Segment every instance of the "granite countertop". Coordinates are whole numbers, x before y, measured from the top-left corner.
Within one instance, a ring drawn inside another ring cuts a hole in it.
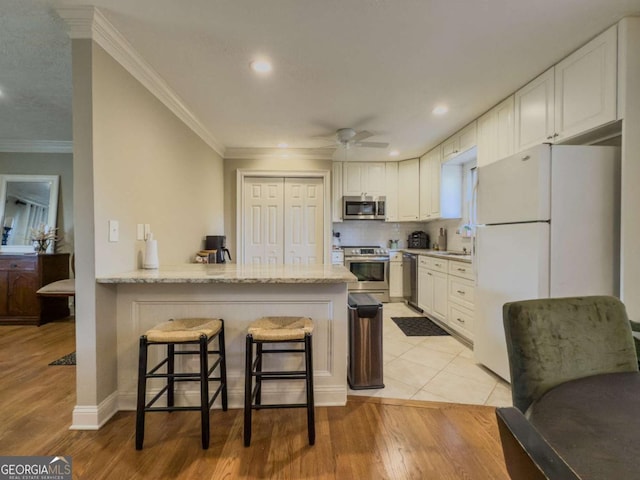
[[[458,254],[443,251],[427,249],[400,249],[403,251],[409,253],[413,253],[419,255],[425,255],[444,259],[463,262],[468,263],[472,263],[471,256],[470,254],[466,255]]]
[[[201,283],[250,284],[332,284],[352,282],[357,279],[348,269],[340,265],[267,265],[239,264],[185,264],[181,265],[163,266],[156,270],[138,270],[96,278],[97,283],[110,284],[143,284],[166,283]]]

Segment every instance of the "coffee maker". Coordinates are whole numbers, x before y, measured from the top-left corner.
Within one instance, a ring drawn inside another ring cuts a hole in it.
[[[229,251],[226,247],[226,236],[220,235],[213,236],[206,236],[205,243],[205,250],[217,250],[216,257],[216,263],[226,263],[225,256],[225,252],[230,262],[232,259]]]

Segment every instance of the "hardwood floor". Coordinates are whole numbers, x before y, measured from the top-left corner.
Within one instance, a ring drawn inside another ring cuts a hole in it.
[[[242,443],[242,410],[212,411],[211,445],[208,450],[201,450],[198,412],[148,413],[144,451],[134,449],[134,412],[120,412],[99,431],[68,431],[75,398],[75,366],[47,366],[50,362],[74,350],[74,322],[66,320],[40,326],[0,326],[0,455],[72,455],[74,479],[226,479],[249,478],[298,479],[305,478],[334,479],[507,479],[493,407],[489,407],[350,396],[347,407],[320,407],[316,409],[316,446],[307,446],[305,411],[301,410],[277,410],[257,411],[254,416],[252,445],[245,449]]]

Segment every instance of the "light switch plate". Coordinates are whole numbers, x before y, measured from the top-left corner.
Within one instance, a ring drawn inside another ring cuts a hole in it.
[[[119,240],[119,222],[116,220],[109,220],[109,242],[118,242]]]

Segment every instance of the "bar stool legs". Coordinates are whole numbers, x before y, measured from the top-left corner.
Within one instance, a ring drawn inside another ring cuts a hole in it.
[[[307,373],[306,378],[307,413],[308,432],[309,444],[314,446],[315,442],[315,420],[314,397],[314,393],[312,350],[312,341],[311,334],[307,333],[305,336],[305,369]]]
[[[285,408],[306,408],[309,445],[315,445],[315,423],[313,377],[312,346],[312,336],[310,332],[306,332],[302,338],[265,340],[255,338],[251,333],[246,336],[245,365],[244,430],[244,444],[247,448],[251,443],[252,420],[252,411],[262,409]],[[262,382],[271,380],[305,380],[306,402],[298,404],[263,404],[261,398]],[[262,365],[263,355],[279,353],[302,353],[304,357],[304,370],[298,371],[263,371]],[[303,343],[303,349],[263,348],[267,343]],[[253,349],[254,343],[256,347],[256,355],[254,360]],[[255,377],[255,386],[253,381]]]
[[[217,397],[221,395],[222,410],[226,411],[228,406],[227,393],[224,323],[222,319],[183,319],[163,323],[153,328],[140,337],[139,352],[138,383],[135,444],[138,451],[143,448],[146,412],[160,411],[171,412],[175,411],[198,410],[201,415],[201,433],[202,449],[208,449],[210,441],[210,409]],[[175,406],[175,382],[200,382],[200,406]],[[199,372],[175,373],[175,355],[199,355]],[[150,345],[167,345],[167,356],[154,367],[148,371],[148,350]],[[147,404],[146,399],[147,380],[151,378],[166,378],[166,384]],[[175,350],[175,345],[198,345],[198,350]],[[209,395],[209,384],[212,380],[219,382],[218,387],[210,399]],[[166,393],[166,407],[152,405]],[[218,350],[210,350],[209,346],[216,337],[218,341]],[[217,354],[217,358],[213,365],[209,366],[209,354]],[[166,364],[166,374],[157,372]],[[213,371],[219,367],[219,376],[212,376]]]

